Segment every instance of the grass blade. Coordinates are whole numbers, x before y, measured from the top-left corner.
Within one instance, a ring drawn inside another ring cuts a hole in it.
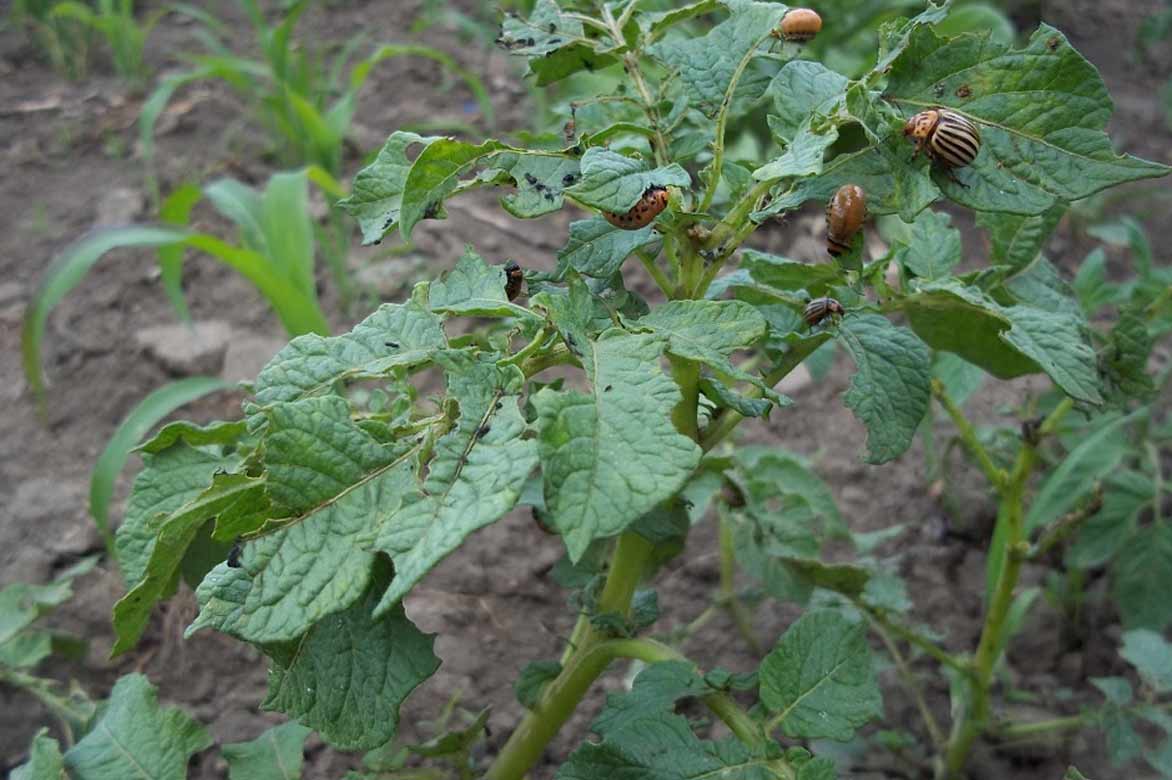
[[[132,226],[104,230],[91,234],[68,248],[51,262],[26,311],[22,331],[22,352],[25,374],[38,403],[43,403],[44,379],[41,370],[41,345],[48,315],[61,299],[81,281],[95,263],[107,252],[116,248],[143,246],[155,247],[182,242],[187,236],[186,231],[157,227]]]
[[[178,245],[169,245],[158,248],[158,261],[164,290],[180,320],[189,323],[191,319],[182,288],[182,267],[186,248]],[[197,185],[186,183],[175,190],[164,200],[160,208],[160,219],[167,224],[185,228],[188,224],[191,210],[202,197],[202,192]]]

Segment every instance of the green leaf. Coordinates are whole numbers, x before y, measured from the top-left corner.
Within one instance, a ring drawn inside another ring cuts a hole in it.
[[[1047,476],[1030,505],[1023,523],[1027,534],[1049,525],[1074,508],[1081,499],[1093,491],[1097,482],[1113,472],[1128,452],[1129,446],[1124,429],[1134,418],[1130,416],[1121,416],[1114,420],[1100,424],[1094,432],[1084,438]]]
[[[928,408],[930,397],[930,355],[927,348],[913,332],[893,325],[883,316],[867,314],[845,317],[839,330],[839,336],[858,369],[843,400],[867,428],[867,463],[883,463],[898,457],[909,447]]]
[[[561,209],[564,204],[563,191],[578,179],[580,165],[577,159],[558,155],[538,154],[520,154],[512,152],[505,152],[493,158],[483,176],[491,176],[501,172],[513,180],[517,191],[502,198],[501,204],[508,213],[519,219],[533,219]]]
[[[862,596],[871,578],[870,572],[862,567],[849,564],[830,564],[815,560],[789,557],[780,559],[797,577],[810,586],[833,591],[851,598],[858,598]]]
[[[1036,258],[1046,244],[1054,229],[1066,211],[1066,204],[1058,204],[1040,214],[1029,216],[1000,212],[977,212],[976,223],[987,232],[990,242],[990,263],[996,265],[1006,265],[1013,271],[1024,268]]]
[[[217,474],[209,488],[162,520],[154,520],[151,525],[157,529],[149,560],[138,583],[114,605],[113,620],[117,639],[111,651],[113,657],[133,648],[145,631],[152,608],[166,593],[197,534],[207,521],[239,502],[252,503],[264,492],[264,481],[241,474]]]
[[[962,259],[962,248],[960,231],[950,225],[951,219],[947,213],[927,210],[920,214],[910,226],[906,226],[905,234],[894,239],[900,245],[895,254],[895,258],[907,272],[928,280],[948,277]]]
[[[896,133],[876,145],[857,151],[838,155],[824,164],[822,174],[785,183],[774,188],[773,197],[766,207],[752,214],[753,221],[759,223],[775,215],[795,209],[810,200],[826,203],[840,187],[846,184],[857,184],[866,191],[868,213],[873,216],[896,213],[906,222],[912,222],[919,213],[940,197],[940,190],[923,170],[906,164],[907,149],[905,140]]]
[[[769,38],[770,32],[777,26],[787,9],[786,5],[746,0],[722,0],[730,13],[729,18],[712,28],[703,36],[666,40],[651,47],[649,53],[662,62],[670,70],[677,70],[683,87],[692,105],[711,117],[717,113],[743,59]]]
[[[129,778],[150,778],[154,780],[184,780],[189,756],[212,746],[213,740],[201,725],[179,709],[161,709],[157,703],[155,690],[144,675],[132,674],[122,677],[116,682],[100,718],[84,738],[65,753],[65,766],[70,775],[91,780],[125,780]]]
[[[428,304],[433,311],[470,316],[519,316],[533,318],[533,314],[523,307],[510,303],[505,290],[506,279],[503,266],[489,266],[471,247],[467,247],[456,266],[428,285]]]
[[[756,181],[768,181],[786,178],[808,177],[822,173],[824,167],[823,162],[826,151],[838,138],[839,134],[837,126],[816,115],[811,115],[799,128],[783,153],[779,156],[754,170],[751,174]]]
[[[1141,676],[1157,695],[1172,691],[1172,644],[1159,634],[1147,629],[1138,629],[1123,633],[1123,646],[1120,652],[1123,658],[1136,667]]]
[[[1089,780],[1076,768],[1072,766],[1068,768],[1064,776],[1063,780]]]
[[[17,582],[0,589],[0,643],[7,642],[40,617],[66,601],[72,596],[71,580],[93,569],[97,562],[97,557],[84,558],[73,566],[61,573],[50,583],[39,585]]]
[[[948,107],[979,124],[982,137],[981,151],[974,163],[957,172],[963,185],[949,181],[941,172],[936,174],[937,183],[952,200],[979,211],[997,211],[1031,215],[1045,212],[1061,201],[1077,200],[1123,182],[1166,175],[1168,167],[1114,152],[1105,130],[1113,107],[1098,71],[1072,48],[1059,31],[1042,23],[1023,49],[1015,50],[980,36],[941,37],[926,25],[912,31],[907,48],[893,61],[886,94],[912,112],[938,106]]]
[[[432,142],[421,152],[412,165],[404,183],[399,215],[399,228],[404,240],[410,240],[414,226],[431,212],[438,211],[444,200],[458,187],[460,175],[474,163],[488,155],[506,149],[505,145],[493,140],[476,145],[449,138],[442,138]]]
[[[566,195],[587,206],[617,213],[624,213],[633,207],[642,197],[648,188],[675,186],[686,188],[691,187],[691,180],[687,172],[677,164],[648,170],[643,162],[600,147],[591,147],[581,159],[581,178],[577,183],[565,190]]]
[[[1131,306],[1122,310],[1109,336],[1107,345],[1100,357],[1100,367],[1112,402],[1122,405],[1133,399],[1144,401],[1151,400],[1156,390],[1155,383],[1147,368],[1154,341],[1148,330],[1145,315]]]
[[[334,337],[323,337],[311,334],[295,338],[275,356],[260,373],[255,384],[255,406],[246,406],[246,410],[252,418],[266,406],[328,392],[336,382],[380,377],[399,367],[409,368],[428,362],[435,352],[447,346],[440,319],[416,302],[402,304],[385,304],[346,334]]]
[[[152,437],[137,447],[137,451],[147,454],[156,454],[170,448],[178,442],[183,442],[194,447],[209,445],[236,445],[247,433],[247,427],[244,421],[218,421],[202,426],[186,421],[178,421],[166,424]]]
[[[602,738],[601,743],[583,743],[557,771],[557,780],[599,780],[606,777],[653,777],[662,780],[695,780],[715,776],[748,780],[765,780],[780,776],[770,765],[771,756],[755,754],[734,738],[717,743],[698,740],[685,718],[670,711],[679,698],[703,695],[712,691],[691,665],[683,662],[659,662],[649,666],[639,674],[630,693],[608,695],[606,707],[591,726]]]
[[[815,113],[828,115],[836,101],[844,99],[849,79],[817,62],[808,60],[795,60],[785,64],[774,77],[766,91],[766,95],[772,98],[774,110],[771,121],[771,128],[787,141],[793,139],[805,122],[805,118]]]
[[[117,531],[115,545],[119,564],[128,588],[132,588],[141,582],[146,574],[160,528],[167,517],[202,494],[211,484],[216,471],[236,468],[237,458],[223,456],[179,442],[156,454],[144,454],[144,468],[135,479],[123,521]]]
[[[95,465],[91,476],[89,506],[91,515],[103,536],[109,536],[109,503],[113,494],[114,484],[132,450],[147,432],[162,419],[180,407],[206,395],[231,385],[217,378],[194,377],[175,381],[153,391],[140,401],[126,416],[112,435]]]
[[[856,729],[881,713],[881,700],[866,639],[865,624],[852,624],[835,611],[807,612],[790,627],[774,649],[763,661],[759,672],[761,702],[772,712],[777,713],[774,719],[788,737],[813,739],[824,738],[846,741],[852,738]]]
[[[566,269],[571,268],[584,275],[599,278],[608,278],[618,271],[627,257],[637,250],[657,240],[651,225],[634,231],[624,230],[612,225],[600,216],[589,219],[571,222],[568,242],[558,253],[558,273],[563,276]]]
[[[760,512],[773,512],[776,507],[782,515],[805,529],[827,535],[836,535],[846,532],[847,524],[838,509],[830,486],[815,472],[809,460],[780,448],[741,447],[736,456],[738,468],[750,507]]]
[[[1163,630],[1172,620],[1172,601],[1166,597],[1172,587],[1172,525],[1164,523],[1145,528],[1131,538],[1119,554],[1112,568],[1114,600],[1121,613],[1124,627],[1128,629],[1147,628],[1157,631]]]
[[[400,605],[379,619],[372,614],[390,575],[390,567],[381,564],[364,596],[345,611],[327,617],[296,641],[267,649],[274,662],[269,672],[269,689],[262,708],[278,710],[317,730],[325,741],[342,750],[374,749],[396,736],[400,706],[410,693],[437,670],[440,661],[433,653],[434,636],[423,634],[409,621]]]
[[[832,263],[811,264],[795,261],[746,248],[742,253],[741,268],[747,271],[752,280],[763,285],[784,290],[806,290],[811,296],[816,297],[827,294],[832,286],[845,282],[841,273]]]
[[[537,0],[529,19],[522,19],[514,15],[505,15],[498,42],[514,55],[526,56],[530,74],[536,75],[537,86],[549,85],[583,69],[595,70],[606,67],[615,62],[614,56],[598,52],[597,44],[586,36],[580,21],[562,14],[555,0]]]
[[[734,366],[729,358],[734,351],[750,347],[765,335],[767,327],[766,319],[752,306],[740,301],[687,300],[666,302],[635,322],[636,325],[650,328],[668,339],[668,354],[701,363],[729,378],[750,383],[762,390],[769,399],[780,406],[789,405],[789,400],[777,394],[759,378]]]
[[[642,720],[655,719],[671,710],[677,701],[684,698],[702,696],[712,691],[704,679],[690,663],[683,661],[663,661],[650,664],[638,674],[629,692],[608,694],[606,706],[591,725],[591,729],[606,740],[624,735],[637,727]]]
[[[440,139],[436,137],[426,137],[403,131],[396,131],[388,139],[373,162],[358,172],[354,177],[351,194],[337,203],[338,207],[358,220],[363,237],[363,244],[377,243],[399,223],[405,186],[413,161],[407,157],[408,149],[415,145],[427,146]]]
[[[707,376],[702,376],[699,381],[700,392],[710,401],[718,407],[730,409],[745,417],[766,417],[773,406],[773,402],[764,398],[750,398],[731,389],[721,381]]]
[[[53,738],[48,736],[47,729],[42,728],[35,735],[30,746],[28,761],[14,769],[10,776],[10,780],[60,780],[65,777],[64,759],[61,753],[59,743]]]
[[[1135,729],[1131,718],[1121,707],[1108,705],[1100,715],[1100,725],[1106,737],[1107,751],[1113,766],[1121,766],[1141,755],[1143,750],[1143,741]]]
[[[1066,559],[1068,565],[1086,569],[1101,566],[1116,556],[1118,552],[1129,540],[1135,531],[1138,513],[1151,502],[1153,495],[1153,485],[1149,476],[1132,470],[1120,469],[1104,480],[1103,507],[1081,527],[1077,538],[1068,549]]]
[[[268,491],[283,518],[277,529],[243,545],[238,568],[222,564],[211,571],[196,590],[201,612],[186,634],[210,627],[254,643],[289,641],[305,633],[314,623],[353,604],[366,590],[375,556],[368,548],[382,519],[394,512],[414,483],[415,452],[382,444],[351,421],[349,405],[340,397],[328,396],[278,404],[267,410],[266,477]]]
[[[11,669],[33,669],[43,660],[53,653],[53,644],[54,636],[48,632],[43,631],[25,630],[8,640],[0,643],[0,668],[7,667]]]
[[[562,672],[562,664],[556,661],[544,660],[531,661],[523,667],[514,685],[514,691],[518,701],[527,709],[532,709],[537,705],[544,687]]]
[[[663,374],[659,363],[666,344],[651,334],[629,334],[613,328],[585,346],[583,364],[592,387],[591,394],[543,389],[532,399],[539,415],[539,448],[544,478],[546,501],[552,523],[563,534],[571,559],[576,562],[594,539],[616,535],[659,503],[673,495],[685,483],[702,455],[695,442],[678,432],[671,423],[671,411],[681,397],[677,386]]]
[[[1069,396],[1084,403],[1097,404],[1102,402],[1094,353],[1086,339],[1085,326],[1081,318],[1023,306],[1003,307],[974,288],[964,287],[951,280],[921,285],[918,292],[905,299],[904,308],[913,330],[933,348],[955,353],[1002,379],[1043,371]]]
[[[1084,319],[1083,311],[1071,287],[1062,277],[1061,273],[1046,257],[1039,255],[1035,260],[1010,279],[1000,288],[994,291],[994,295],[1000,297],[1000,292],[1008,293],[1011,299],[1024,305],[1067,316],[1080,320]]]
[[[294,721],[269,729],[257,739],[247,742],[225,744],[220,751],[228,764],[229,780],[300,780],[304,756],[303,749],[305,740],[312,730]]]
[[[419,489],[404,497],[397,511],[381,508],[383,520],[375,547],[391,555],[396,575],[375,612],[379,616],[403,598],[431,569],[461,545],[467,536],[499,519],[516,504],[529,473],[537,466],[537,446],[531,439],[521,438],[527,427],[517,402],[525,379],[519,368],[478,361],[465,353],[447,352],[438,358],[446,373],[449,398],[456,399],[461,413],[455,427],[436,442],[434,458],[427,465],[427,478]]]
[[[410,745],[406,748],[414,754],[432,758],[450,757],[459,760],[467,760],[469,752],[474,745],[484,739],[487,732],[487,722],[490,712],[490,708],[484,708],[467,727],[447,731],[421,744]]]

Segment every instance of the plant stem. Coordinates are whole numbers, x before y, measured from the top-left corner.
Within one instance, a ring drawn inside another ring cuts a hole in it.
[[[552,325],[548,324],[534,336],[532,340],[516,353],[500,362],[505,365],[523,365],[527,359],[540,349],[543,344],[547,341],[551,333]]]
[[[657,105],[642,75],[638,52],[628,51],[623,56],[624,68],[630,77],[642,101],[644,112],[655,134],[652,140],[657,165],[662,166],[667,164],[667,143],[661,129],[661,123]],[[602,8],[602,19],[616,44],[620,47],[627,45],[622,30],[622,26],[614,17],[609,7],[603,3]],[[628,17],[624,13],[624,19]]]
[[[942,382],[933,378],[931,385],[933,394],[952,420],[960,435],[961,441],[975,459],[989,482],[999,493],[1005,489],[1007,476],[1004,470],[996,466],[985,447],[981,444],[974,428],[962,411],[948,394]]]
[[[527,713],[495,759],[485,776],[490,780],[520,780],[539,759],[546,746],[572,714],[593,682],[616,656],[600,648],[607,640],[594,629],[586,615],[581,615],[574,631],[579,640],[563,663],[562,671],[544,690],[537,705]],[[634,533],[625,533],[619,537],[611,557],[609,573],[598,603],[598,612],[615,612],[626,617],[631,599],[653,549],[651,543]]]
[[[764,650],[753,629],[749,614],[737,595],[734,580],[736,568],[735,553],[732,524],[724,505],[719,504],[720,583],[720,602],[727,610],[738,630],[744,638],[755,656],[759,657],[764,654]]]
[[[894,662],[906,688],[910,691],[935,749],[939,750],[944,743],[943,733],[938,723],[927,704],[922,689],[899,649],[888,633],[878,621],[871,617],[870,622],[891,656]]]
[[[709,172],[706,190],[698,211],[706,212],[713,200],[721,178],[725,147],[724,141],[728,117],[736,89],[745,70],[757,54],[757,47],[768,38],[770,30],[752,45],[740,61],[732,75],[730,83],[722,99],[716,122],[713,149],[713,160],[709,167]]]
[[[670,296],[672,288],[672,284],[660,268],[655,264],[655,259],[646,253],[641,251],[637,251],[637,256],[644,267],[651,276],[665,296]]]
[[[990,709],[990,690],[994,669],[1007,642],[1008,618],[1023,561],[1029,552],[1024,525],[1024,496],[1027,484],[1037,458],[1036,444],[1024,439],[1012,472],[1008,477],[1001,499],[1001,513],[1006,527],[1005,559],[992,594],[973,663],[969,703],[960,712],[953,724],[943,761],[936,775],[944,780],[960,780],[971,747],[976,738],[987,729]],[[1039,429],[1039,437],[1053,433],[1062,419],[1074,407],[1071,399],[1064,399],[1045,419]]]
[[[880,628],[892,634],[920,650],[941,664],[947,666],[964,675],[971,675],[972,671],[970,666],[952,654],[944,650],[927,638],[907,627],[889,620],[884,613],[860,601],[853,600],[854,605],[865,613]]]

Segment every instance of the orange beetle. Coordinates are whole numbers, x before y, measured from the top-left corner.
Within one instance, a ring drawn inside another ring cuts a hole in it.
[[[832,256],[837,257],[848,252],[854,235],[859,231],[866,217],[865,193],[859,185],[849,184],[839,188],[829,203],[826,211],[827,233],[827,250]]]
[[[963,167],[972,163],[980,150],[981,136],[977,125],[961,114],[942,108],[934,108],[919,113],[908,119],[903,128],[903,134],[916,142],[913,158],[923,149],[933,160],[938,161],[950,169]]]
[[[792,8],[785,13],[780,24],[780,37],[787,41],[804,43],[813,39],[820,32],[822,25],[821,16],[811,9],[805,8]],[[778,31],[774,31],[773,35],[778,38]]]
[[[627,212],[620,214],[612,212],[603,212],[604,218],[611,224],[621,229],[628,230],[635,230],[640,229],[651,223],[667,206],[669,198],[667,188],[654,186],[647,189],[640,200]]]

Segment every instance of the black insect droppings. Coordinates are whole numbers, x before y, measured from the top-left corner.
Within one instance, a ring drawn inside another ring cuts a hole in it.
[[[399,348],[400,346],[399,342],[391,341],[386,341],[385,346],[395,349]]]

